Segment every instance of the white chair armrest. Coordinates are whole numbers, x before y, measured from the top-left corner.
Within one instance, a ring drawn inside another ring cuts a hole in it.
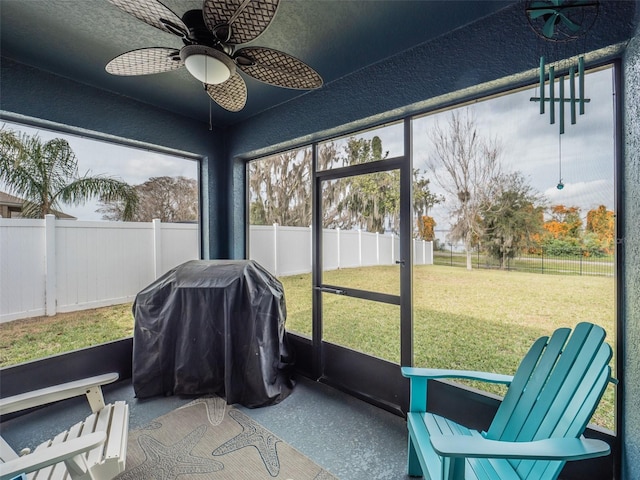
[[[104,402],[100,388],[100,386],[111,383],[117,380],[119,376],[116,372],[101,375],[41,389],[1,399],[0,400],[0,415],[11,413],[86,394],[90,404],[94,412],[98,409],[104,407]]]
[[[105,442],[107,436],[105,432],[95,432],[66,442],[42,449],[0,465],[0,480],[9,480],[22,473],[29,473],[59,462],[71,460],[78,455],[93,449]]]

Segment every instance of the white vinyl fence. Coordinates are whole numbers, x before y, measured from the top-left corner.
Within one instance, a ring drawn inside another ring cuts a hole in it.
[[[285,276],[311,272],[312,264],[312,237],[311,228],[280,226],[276,224],[272,226],[250,226],[250,234],[249,257],[255,260],[276,276]],[[325,270],[381,265],[392,265],[399,259],[399,236],[392,234],[382,234],[365,232],[358,230],[324,229],[323,234],[323,266]],[[414,239],[413,244],[414,264],[433,264],[433,243]]]
[[[157,220],[150,223],[128,222],[94,222],[56,219],[52,215],[43,220],[0,219],[0,323],[17,319],[113,305],[132,301],[137,293],[170,269],[189,260],[200,258],[198,226],[194,224],[164,224]],[[250,226],[250,258],[255,260],[277,277],[312,272],[311,228],[282,226]],[[383,235],[358,231],[325,230],[323,244],[324,269],[330,269],[393,264],[399,259],[399,238],[391,233]],[[414,240],[414,264],[433,264],[432,243]]]
[[[96,222],[55,219],[52,214],[41,220],[15,219],[0,219],[0,322],[111,305],[132,301],[137,293],[168,270],[186,261],[199,258],[198,226],[194,224],[163,224],[157,220],[150,223],[126,222]]]

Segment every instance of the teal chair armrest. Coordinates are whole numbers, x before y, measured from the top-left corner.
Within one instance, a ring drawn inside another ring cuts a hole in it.
[[[483,381],[485,382],[510,385],[514,376],[487,372],[458,370],[440,369],[434,369],[411,367],[401,367],[402,375],[410,379],[410,400],[409,411],[413,412],[426,411],[426,395],[427,381],[431,379],[462,379]]]
[[[430,440],[435,452],[444,457],[521,459],[542,460],[553,460],[568,461],[588,459],[608,455],[610,451],[610,447],[605,441],[581,438],[552,438],[527,442],[510,442],[489,440],[480,436],[466,436],[450,435],[446,436],[432,435]]]
[[[513,376],[488,372],[462,370],[442,369],[436,369],[412,367],[402,367],[401,370],[403,376],[410,378],[443,379],[451,378],[460,379],[465,379],[482,381],[492,383],[505,384],[509,385],[513,381]]]

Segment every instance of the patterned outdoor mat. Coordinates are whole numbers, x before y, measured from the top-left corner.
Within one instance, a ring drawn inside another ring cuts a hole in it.
[[[118,476],[116,480],[203,480],[207,479],[242,480],[277,479],[290,480],[337,480],[337,478],[313,462],[239,410],[226,404],[225,400],[216,396],[206,396],[198,399],[156,419],[146,426],[129,434],[126,470]]]

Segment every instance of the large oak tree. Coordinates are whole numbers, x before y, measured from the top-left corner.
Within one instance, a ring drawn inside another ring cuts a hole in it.
[[[450,240],[461,241],[465,244],[467,269],[472,269],[471,254],[473,246],[482,236],[484,232],[481,216],[483,209],[500,179],[501,169],[500,161],[501,147],[497,139],[484,137],[479,131],[476,120],[468,110],[452,111],[446,124],[437,123],[432,131],[428,133],[433,149],[427,164],[435,180],[446,193],[445,200],[451,216]]]

